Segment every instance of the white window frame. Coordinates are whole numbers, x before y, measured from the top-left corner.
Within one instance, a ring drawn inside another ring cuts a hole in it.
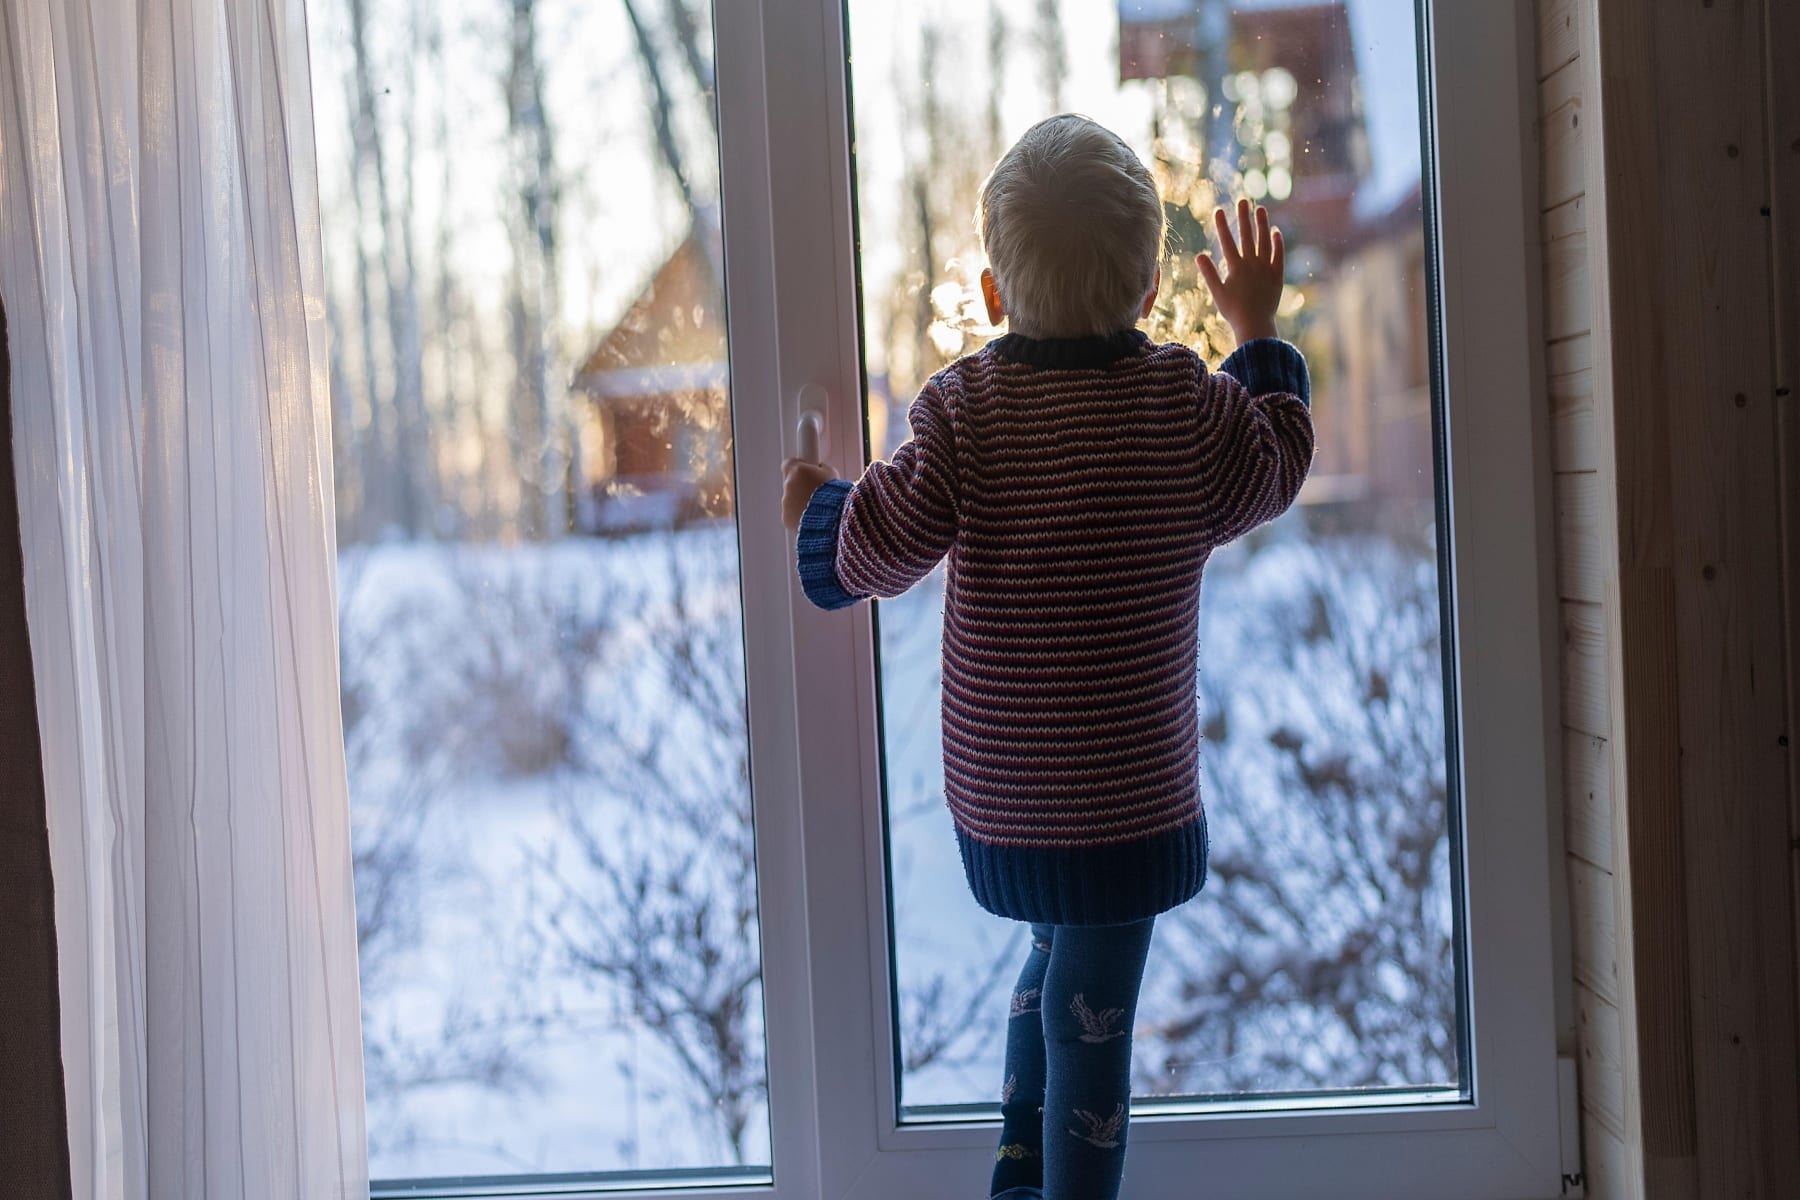
[[[852,226],[842,0],[714,0],[733,412],[774,1182],[733,1184],[724,1174],[701,1194],[726,1200],[898,1200],[983,1194],[992,1166],[997,1126],[980,1120],[901,1124],[894,1073],[873,625],[867,605],[827,614],[806,603],[793,576],[791,536],[779,522],[779,461],[795,451],[800,389],[819,384],[828,396],[826,456],[844,473],[862,466],[861,364]],[[1528,114],[1533,109],[1531,5],[1511,0],[1437,0],[1428,23],[1448,461],[1457,679],[1473,1101],[1466,1103],[1249,1104],[1134,1113],[1124,1197],[1205,1196],[1267,1200],[1536,1200],[1561,1193],[1548,794],[1547,496],[1543,422],[1531,368],[1536,311],[1526,250],[1536,242]],[[680,1181],[534,1183],[409,1189],[406,1196],[693,1197],[703,1178]]]
[[[1284,1107],[1273,1105],[1134,1117],[1127,1196],[1187,1195],[1198,1178],[1212,1197],[1519,1200],[1561,1194],[1546,742],[1546,657],[1543,432],[1531,370],[1535,310],[1526,248],[1536,243],[1528,124],[1532,54],[1530,6],[1507,0],[1439,0],[1427,21],[1436,167],[1438,281],[1441,304],[1457,676],[1473,1098],[1468,1103]],[[792,448],[801,387],[816,383],[829,395],[827,455],[843,472],[862,466],[860,358],[841,0],[718,0],[718,44],[726,165],[726,231],[739,466],[741,496],[747,597],[773,586],[788,597],[790,625],[769,631],[763,667],[793,681],[793,741],[800,813],[781,812],[780,831],[800,833],[808,977],[807,1010],[815,1088],[804,1096],[772,1087],[778,1130],[805,1112],[817,1126],[775,1145],[777,1191],[795,1171],[827,1197],[884,1200],[980,1192],[991,1170],[996,1128],[990,1121],[900,1124],[894,1075],[873,625],[867,605],[829,614],[808,606],[791,578],[772,579],[771,560],[787,572],[787,536],[774,533],[772,464]],[[775,979],[780,926],[764,920],[772,1023],[791,980]],[[758,771],[759,830],[788,797]],[[792,858],[762,858],[762,877],[793,868]],[[778,399],[779,429],[763,427]]]

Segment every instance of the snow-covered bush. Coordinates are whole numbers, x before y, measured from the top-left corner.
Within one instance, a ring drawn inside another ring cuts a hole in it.
[[[453,739],[466,768],[519,777],[535,776],[577,764],[576,741],[588,716],[589,692],[630,605],[625,580],[538,564],[546,569],[519,569],[515,563],[496,563],[495,556],[464,553],[456,559],[450,573],[456,601],[440,618],[455,623],[455,634],[443,640],[448,660],[438,667],[461,673],[455,684],[421,697],[422,735]]]
[[[364,1000],[365,1087],[372,1107],[371,1148],[378,1155],[430,1139],[431,1131],[399,1114],[397,1101],[420,1090],[461,1085],[516,1095],[536,1082],[525,1050],[543,1023],[524,996],[527,980],[494,981],[460,974],[449,988],[438,981],[428,915],[454,895],[469,873],[467,865],[445,854],[429,835],[459,766],[451,739],[427,736],[433,665],[445,662],[444,643],[455,639],[443,613],[448,565],[435,551],[358,549],[345,553],[339,562],[340,684],[352,810],[352,841],[357,907],[358,965]],[[411,1002],[421,990],[431,993],[429,1006]]]
[[[342,573],[342,643],[374,1144],[383,1163],[495,1162],[473,1137],[514,1144],[522,1131],[558,1121],[557,1162],[660,1165],[751,1160],[766,1146],[761,976],[735,545],[728,529],[696,529],[621,541],[570,540],[504,550],[401,545],[347,551]],[[1215,857],[1205,893],[1162,920],[1139,1018],[1136,1071],[1139,1094],[1329,1089],[1458,1081],[1438,601],[1431,548],[1380,535],[1319,536],[1294,527],[1257,549],[1233,548],[1208,570],[1202,617],[1205,788]],[[989,1100],[1021,930],[998,920],[952,940],[943,928],[969,910],[942,808],[936,733],[935,593],[882,608],[891,840],[906,854],[895,862],[902,1064],[910,1104]],[[594,1095],[627,1081],[653,1113],[692,1116],[667,1159]],[[501,709],[557,725],[555,754],[507,759]]]
[[[597,989],[615,991],[632,1017],[661,1044],[689,1090],[692,1111],[715,1126],[729,1161],[743,1162],[749,1124],[766,1102],[755,873],[741,633],[735,609],[736,567],[723,540],[686,541],[680,554],[672,537],[652,565],[666,571],[657,605],[644,607],[631,670],[610,674],[584,705],[576,739],[579,774],[565,781],[557,806],[566,838],[533,860],[546,896],[539,931],[554,959]],[[617,799],[618,804],[596,804],[597,794]]]
[[[1148,1091],[1209,1093],[1456,1084],[1459,1076],[1442,662],[1436,565],[1431,549],[1399,537],[1358,535],[1278,541],[1209,582],[1202,627],[1203,775],[1212,846],[1210,877],[1202,896],[1165,919],[1154,983],[1166,1000],[1139,1010],[1155,1018],[1139,1047],[1139,1085]]]

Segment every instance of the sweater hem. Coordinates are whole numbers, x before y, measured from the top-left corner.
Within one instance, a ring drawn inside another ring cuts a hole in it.
[[[1145,838],[1110,845],[1067,847],[1014,846],[980,841],[958,826],[957,838],[966,878],[976,901],[985,911],[1011,920],[1058,925],[1110,925],[1137,922],[1179,906],[1200,892],[1206,880],[1209,845],[1204,807],[1196,806],[1193,819],[1180,826]]]

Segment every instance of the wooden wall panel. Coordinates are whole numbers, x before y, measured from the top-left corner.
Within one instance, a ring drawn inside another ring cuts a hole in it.
[[[1551,342],[1587,333],[1592,325],[1591,273],[1588,267],[1585,197],[1579,195],[1555,205],[1541,216],[1541,230],[1544,241],[1545,335]]]
[[[1551,408],[1551,437],[1552,469],[1557,472],[1594,471],[1598,466],[1598,451],[1594,421],[1593,373],[1591,365],[1592,337],[1586,330],[1575,336],[1551,342],[1547,348],[1547,387]],[[1584,257],[1582,265],[1591,280],[1591,269]]]
[[[1538,65],[1538,76],[1540,80],[1578,57],[1580,50],[1580,30],[1578,22],[1579,0],[1544,0],[1539,6],[1537,31]]]
[[[1599,1120],[1583,1120],[1583,1158],[1586,1196],[1593,1200],[1639,1200],[1642,1194],[1641,1171],[1634,1170],[1623,1138]],[[1584,1118],[1589,1115],[1584,1109]]]
[[[1773,252],[1773,328],[1775,332],[1775,401],[1782,459],[1784,609],[1787,623],[1787,709],[1784,731],[1789,743],[1788,768],[1790,849],[1789,868],[1797,943],[1796,958],[1800,960],[1800,766],[1793,747],[1800,734],[1800,630],[1793,626],[1800,612],[1800,76],[1787,49],[1800,46],[1800,6],[1790,2],[1768,5],[1767,75],[1769,86],[1770,223]],[[1796,1019],[1800,1022],[1800,972],[1796,972]]]
[[[1620,1138],[1625,1136],[1626,1119],[1620,1014],[1615,1005],[1584,987],[1577,987],[1576,1000],[1582,1048],[1580,1074],[1584,1111]]]
[[[1584,61],[1577,58],[1556,69],[1540,82],[1540,142],[1542,161],[1540,192],[1543,207],[1548,210],[1585,192],[1586,165],[1586,132],[1583,127],[1584,87]]]
[[[1594,391],[1600,476],[1614,500],[1618,602],[1603,636],[1611,679],[1621,1029],[1627,1080],[1627,1170],[1642,1169],[1645,1195],[1784,1199],[1800,1194],[1800,1102],[1796,1078],[1795,921],[1792,875],[1791,753],[1780,741],[1792,721],[1785,647],[1792,614],[1781,589],[1782,429],[1768,298],[1777,287],[1770,246],[1770,81],[1791,66],[1776,66],[1771,32],[1792,19],[1770,0],[1645,5],[1634,0],[1595,0],[1591,63],[1598,85],[1580,107],[1589,151],[1590,248],[1595,257]]]
[[[1643,1156],[1665,1162],[1693,1161],[1695,1153],[1690,1031],[1687,911],[1679,779],[1681,746],[1674,644],[1677,636],[1672,580],[1666,568],[1626,566],[1619,571],[1617,658],[1631,667],[1614,680],[1615,690],[1624,692],[1627,714],[1616,729],[1615,784],[1626,792],[1626,809],[1615,811],[1615,836],[1626,860],[1618,902],[1627,913],[1628,998]]]
[[[1603,739],[1611,737],[1610,702],[1607,685],[1606,617],[1600,605],[1565,601],[1560,607],[1562,637],[1561,688],[1564,728]]]
[[[1544,312],[1562,643],[1564,806],[1582,1067],[1584,1159],[1590,1197],[1782,1197],[1800,1196],[1796,1064],[1800,930],[1800,787],[1792,761],[1800,641],[1792,627],[1800,556],[1800,419],[1793,396],[1800,373],[1800,86],[1785,47],[1800,46],[1800,6],[1780,0],[1722,0],[1650,6],[1634,0],[1537,0]]]
[[[1566,837],[1568,853],[1611,874],[1613,867],[1610,750],[1606,740],[1565,730],[1563,748]]]
[[[1553,478],[1553,500],[1557,538],[1557,582],[1559,599],[1600,604],[1604,599],[1606,559],[1599,508],[1603,500],[1598,475],[1592,472],[1557,473]]]
[[[1588,189],[1592,121],[1583,119],[1591,98],[1591,0],[1540,0],[1538,29],[1545,356],[1556,537],[1556,580],[1562,607],[1562,795],[1575,992],[1583,1160],[1587,1195],[1602,1200],[1642,1196],[1642,1167],[1626,1146],[1637,1144],[1633,1064],[1626,1058],[1618,953],[1618,883],[1614,876],[1614,826],[1608,637],[1607,589],[1614,584],[1610,481],[1599,435],[1593,363],[1594,294]]]
[[[1625,1149],[1630,1129],[1628,1080],[1618,1004],[1617,908],[1614,860],[1605,606],[1607,547],[1601,468],[1592,364],[1593,288],[1587,192],[1591,122],[1583,119],[1591,91],[1584,45],[1589,0],[1540,0],[1538,31],[1540,185],[1546,375],[1556,542],[1556,581],[1561,606],[1562,796],[1576,1010],[1576,1040],[1585,1180],[1589,1195],[1601,1200],[1640,1195]]]
[[[1576,982],[1615,1005],[1620,1001],[1616,909],[1612,875],[1580,859],[1571,857],[1566,860],[1570,898],[1571,919],[1573,924],[1574,973]]]
[[[1591,279],[1587,266],[1587,237],[1585,231],[1577,231],[1546,244],[1544,249],[1545,305],[1545,327],[1547,335],[1555,340],[1586,333],[1592,327],[1588,314],[1592,303],[1590,291]],[[1579,198],[1559,207],[1566,208],[1580,203]]]

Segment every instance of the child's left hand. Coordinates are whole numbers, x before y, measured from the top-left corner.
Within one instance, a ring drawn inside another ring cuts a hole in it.
[[[782,507],[784,524],[791,530],[797,530],[802,516],[812,496],[819,486],[838,477],[829,465],[809,462],[796,458],[788,458],[783,463],[784,486]]]
[[[1284,245],[1281,230],[1272,228],[1265,208],[1240,198],[1236,207],[1240,237],[1235,240],[1223,208],[1214,209],[1214,222],[1227,275],[1223,276],[1209,253],[1201,252],[1195,260],[1220,312],[1230,324],[1239,344],[1260,338],[1277,336],[1276,317],[1284,286]]]

